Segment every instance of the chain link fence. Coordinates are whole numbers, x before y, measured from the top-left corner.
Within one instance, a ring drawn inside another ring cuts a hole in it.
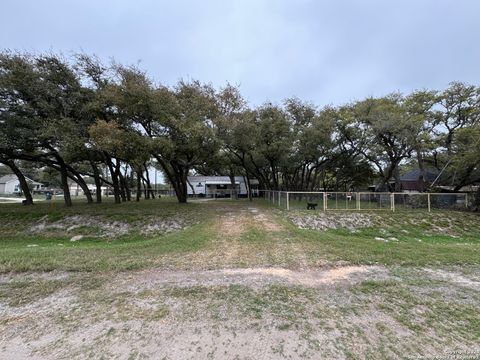
[[[398,193],[376,192],[311,192],[260,190],[258,193],[258,197],[278,207],[286,210],[305,209],[316,211],[360,211],[364,210],[375,211],[384,211],[423,210],[429,211],[436,210],[459,210],[468,208],[469,204],[469,195],[466,193]]]

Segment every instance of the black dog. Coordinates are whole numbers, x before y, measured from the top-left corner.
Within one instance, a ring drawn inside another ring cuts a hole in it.
[[[307,203],[307,209],[315,210],[317,205],[317,203]]]

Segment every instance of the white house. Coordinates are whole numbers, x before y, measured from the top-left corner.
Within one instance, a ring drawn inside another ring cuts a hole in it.
[[[20,194],[21,190],[19,181],[16,175],[11,174],[0,177],[0,194]],[[31,190],[35,191],[43,189],[43,184],[32,180],[26,177],[26,180],[30,185]]]
[[[240,197],[247,197],[247,188],[245,178],[242,176],[235,176],[233,186],[229,176],[188,176],[187,192],[189,196],[214,197],[232,197],[236,195]],[[258,188],[259,182],[255,179],[251,179],[250,183],[253,196],[258,196]]]
[[[77,183],[69,183],[69,188],[71,196],[85,196],[84,192]],[[96,192],[96,186],[93,184],[87,184],[87,186],[93,196]],[[108,195],[109,189],[107,186],[101,186],[101,192],[103,196]]]

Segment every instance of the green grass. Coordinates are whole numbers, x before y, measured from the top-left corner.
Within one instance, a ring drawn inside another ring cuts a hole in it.
[[[225,239],[223,233],[213,226],[217,218],[227,212],[235,213],[251,205],[246,201],[233,202],[227,201],[181,204],[164,199],[127,203],[116,205],[110,202],[90,205],[78,202],[73,208],[66,208],[59,202],[37,204],[31,208],[15,204],[4,204],[0,206],[0,216],[3,220],[0,226],[0,272],[45,271],[57,270],[74,271],[119,271],[152,267],[168,267],[191,268],[190,260],[198,254],[199,262],[208,268],[230,266],[224,262],[218,263],[207,257],[218,250],[219,241],[230,241],[232,246],[240,249],[240,255],[232,259],[234,266],[298,266],[299,251],[309,266],[340,261],[354,264],[423,265],[479,264],[480,255],[480,217],[476,214],[437,211],[430,213],[425,212],[373,213],[376,219],[373,226],[352,232],[346,229],[323,231],[299,229],[284,217],[291,214],[274,209],[263,202],[253,203],[258,207],[272,214],[274,220],[283,227],[280,231],[272,232],[261,226],[251,226],[243,230],[238,238]],[[73,215],[85,216],[135,225],[132,231],[117,237],[99,237],[95,226],[84,225],[69,233],[64,229],[33,233],[29,228],[44,218],[50,224]],[[180,216],[192,225],[183,230],[165,234],[141,235],[142,222],[173,218]],[[86,236],[80,241],[71,242],[69,238],[79,232]],[[393,237],[399,241],[377,241],[376,236],[386,239]],[[306,211],[296,211],[300,215],[313,213]],[[328,212],[326,216],[336,216],[336,212]]]
[[[480,264],[480,215],[453,211],[435,211],[431,213],[420,211],[410,212],[386,213],[381,212],[367,213],[361,213],[374,216],[373,226],[355,230],[339,229],[325,231],[297,229],[294,225],[289,225],[290,230],[295,233],[296,238],[301,238],[309,249],[308,254],[313,258],[318,257],[320,251],[328,259],[332,261],[346,261],[357,264],[415,265]],[[338,214],[349,214],[342,212],[330,212],[325,215],[335,217]],[[298,214],[312,215],[307,211],[297,211]]]
[[[199,250],[205,245],[210,233],[206,223],[196,224],[203,215],[198,204],[181,205],[171,201],[152,201],[135,202],[116,205],[110,202],[90,205],[79,203],[71,208],[66,208],[59,202],[37,204],[33,207],[5,204],[0,207],[0,217],[5,220],[0,224],[0,272],[43,271],[59,270],[76,271],[87,271],[124,270],[147,267],[155,263],[157,257],[171,253],[180,254]],[[53,223],[69,216],[78,215],[93,217],[100,217],[106,221],[120,221],[129,224],[139,223],[150,220],[175,217],[179,213],[195,224],[184,230],[164,235],[143,235],[137,231],[132,231],[127,234],[113,238],[96,236],[95,229],[88,229],[88,224],[77,229],[72,233],[68,233],[64,230],[32,233],[29,228],[42,218],[47,217],[47,223]],[[85,227],[90,235],[86,235],[81,241],[70,242],[72,235],[85,232]]]
[[[480,263],[480,223],[478,214],[458,212],[373,212],[372,226],[355,230],[339,229],[324,231],[300,229],[289,220],[290,215],[309,216],[316,213],[304,210],[285,212],[263,202],[231,201],[194,202],[184,205],[163,199],[116,205],[110,202],[98,205],[75,204],[73,208],[65,208],[61,202],[43,203],[30,207],[13,204],[0,204],[0,304],[7,309],[9,315],[0,320],[0,330],[5,331],[14,326],[37,336],[39,323],[47,322],[66,337],[90,326],[100,330],[95,340],[87,340],[93,355],[106,344],[124,335],[126,344],[140,343],[160,329],[170,336],[185,336],[173,330],[196,327],[209,339],[213,337],[208,331],[231,334],[229,341],[246,330],[250,340],[252,332],[268,339],[268,355],[292,357],[292,344],[298,346],[293,357],[316,358],[321,354],[328,358],[402,358],[406,356],[440,354],[447,348],[471,348],[480,341],[480,297],[477,286]],[[195,271],[200,270],[246,267],[283,267],[301,271],[309,268],[332,267],[350,264],[383,264],[357,280],[351,278],[314,287],[271,281],[222,282],[222,272],[216,272],[217,278],[202,282],[195,284]],[[75,215],[132,225],[131,230],[120,236],[99,236],[101,229],[86,223],[70,232],[63,228],[34,233],[30,229],[42,219],[52,225]],[[170,233],[141,234],[142,224],[178,216],[185,218],[188,228]],[[434,272],[441,270],[471,280],[470,285],[441,278]],[[31,308],[32,321],[25,322],[15,314]],[[47,320],[34,309],[48,310],[49,304],[56,304]],[[172,274],[172,281],[160,282],[163,272]],[[76,233],[86,234],[83,239],[73,242],[69,239]],[[52,345],[51,351],[70,346],[67,342]],[[252,206],[260,209],[260,214],[249,211]],[[324,216],[336,216],[343,213],[329,212]],[[239,227],[232,232],[224,226]],[[135,324],[142,327],[131,332]],[[397,240],[381,241],[376,238]]]

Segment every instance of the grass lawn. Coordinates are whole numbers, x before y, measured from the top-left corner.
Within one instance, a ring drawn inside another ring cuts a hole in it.
[[[352,358],[373,359],[447,356],[456,351],[466,358],[480,355],[480,218],[477,214],[439,211],[389,212],[313,212],[300,209],[286,212],[261,201],[193,201],[188,204],[178,204],[169,198],[116,205],[112,203],[88,205],[80,202],[66,209],[61,202],[41,202],[32,207],[0,203],[0,359],[15,353],[18,358],[212,358],[216,359],[271,358]]]

